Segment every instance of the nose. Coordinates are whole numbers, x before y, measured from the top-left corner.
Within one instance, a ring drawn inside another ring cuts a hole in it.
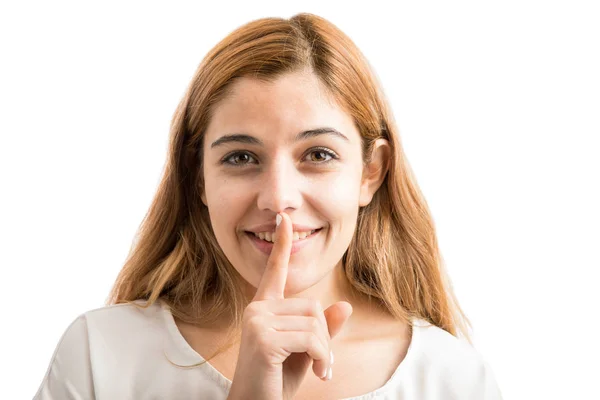
[[[258,192],[257,205],[260,210],[269,210],[275,213],[282,212],[291,209],[298,209],[302,203],[301,187],[302,183],[302,178],[301,174],[294,165],[292,161],[283,157],[279,157],[267,166],[265,168],[262,173],[262,178],[260,182],[260,187],[257,188]]]

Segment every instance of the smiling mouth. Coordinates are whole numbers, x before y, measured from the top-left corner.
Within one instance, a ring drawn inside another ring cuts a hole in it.
[[[245,232],[251,239],[258,240],[262,242],[270,244],[274,244],[273,235],[271,235],[271,241],[259,237],[258,235],[253,232],[245,231]],[[324,228],[320,228],[318,229],[312,230],[309,234],[303,237],[294,238],[293,243],[301,242],[302,241],[310,238],[322,230]]]

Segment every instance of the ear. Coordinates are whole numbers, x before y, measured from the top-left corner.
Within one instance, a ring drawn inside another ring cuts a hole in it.
[[[377,139],[373,146],[370,162],[364,166],[361,185],[360,189],[359,204],[360,207],[364,207],[370,203],[374,195],[383,182],[388,171],[391,153],[391,149],[387,140],[385,139]]]

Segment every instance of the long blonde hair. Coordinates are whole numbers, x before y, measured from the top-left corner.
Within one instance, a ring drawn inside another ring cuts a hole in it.
[[[367,163],[374,141],[380,137],[388,140],[391,152],[387,176],[369,204],[360,209],[354,236],[343,258],[344,271],[353,288],[379,302],[395,317],[410,324],[413,317],[426,320],[457,337],[458,332],[472,344],[467,327],[472,325],[459,306],[439,251],[433,220],[403,151],[395,122],[382,90],[366,59],[350,38],[328,21],[312,14],[302,13],[289,18],[265,18],[250,22],[232,32],[208,53],[199,66],[172,119],[168,157],[160,185],[107,301],[107,305],[145,300],[145,309],[161,298],[176,318],[192,323],[211,325],[223,315],[233,315],[232,332],[240,329],[243,311],[249,302],[241,290],[243,279],[230,263],[220,247],[212,230],[208,210],[201,200],[203,184],[203,136],[215,105],[228,95],[231,83],[239,77],[250,77],[265,81],[273,81],[282,74],[308,68],[314,72],[333,97],[352,117],[362,137],[363,162]]]

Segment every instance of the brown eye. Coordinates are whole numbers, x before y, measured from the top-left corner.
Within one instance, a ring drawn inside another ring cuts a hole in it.
[[[309,160],[316,164],[325,164],[330,162],[338,158],[336,154],[332,151],[328,149],[324,148],[317,148],[312,150],[309,154]]]
[[[233,161],[234,160],[236,160],[238,161],[233,163],[237,164],[243,164],[248,162],[250,158],[248,154],[244,153],[240,154],[239,154],[232,156]]]
[[[229,154],[219,161],[221,164],[233,167],[245,167],[254,164],[258,164],[257,160],[253,154],[244,151],[244,152],[237,151]],[[339,158],[336,153],[326,148],[313,148],[304,158],[308,157],[308,161],[318,165],[325,165]]]
[[[324,151],[316,151],[311,153],[312,157],[311,161],[319,162],[326,161],[327,161],[327,156],[331,157],[331,155]]]
[[[248,164],[252,164],[256,163],[251,161],[255,158],[252,155],[246,152],[235,152],[225,157],[220,163],[225,164],[232,166],[243,166]]]

